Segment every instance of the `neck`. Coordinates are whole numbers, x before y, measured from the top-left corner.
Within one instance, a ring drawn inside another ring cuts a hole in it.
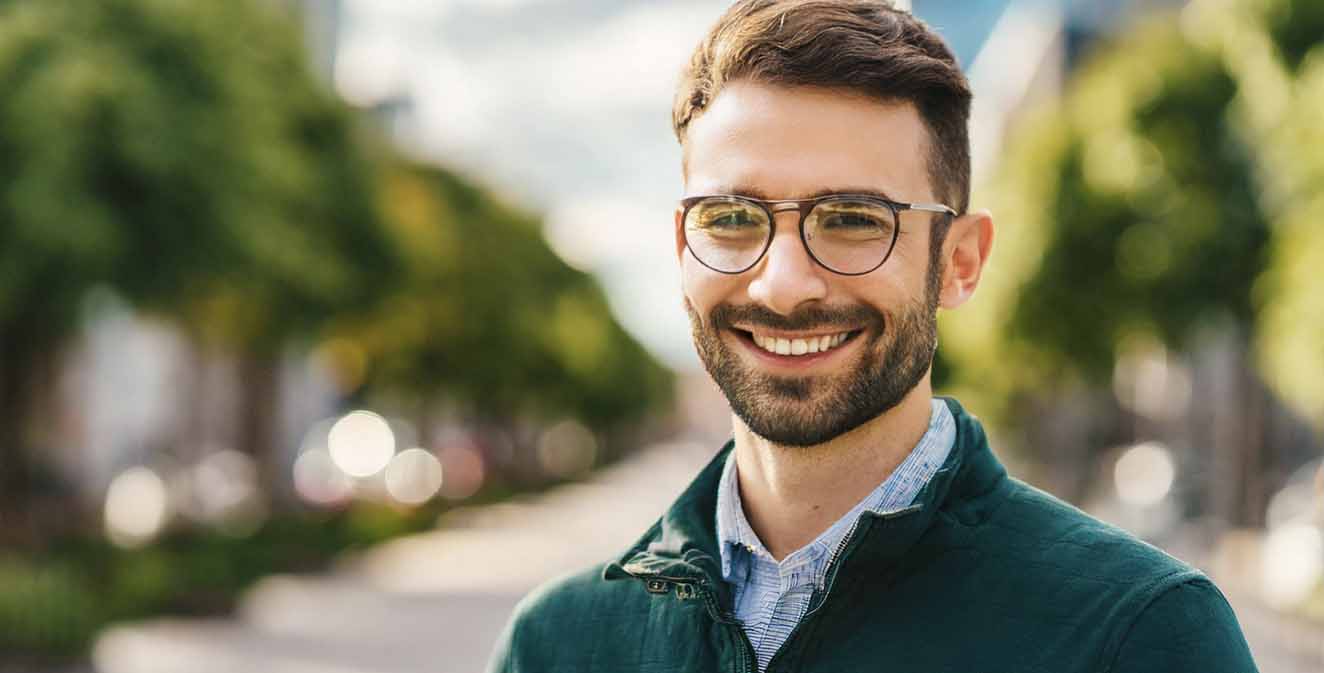
[[[931,388],[927,376],[898,405],[861,426],[826,443],[808,447],[783,446],[756,435],[737,418],[733,417],[735,448],[740,496],[746,518],[769,552],[778,560],[809,543],[849,511],[889,476],[919,442],[927,428],[931,413]]]

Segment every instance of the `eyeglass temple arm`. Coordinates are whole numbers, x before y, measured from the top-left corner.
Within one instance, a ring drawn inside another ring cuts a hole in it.
[[[945,214],[954,217],[958,215],[955,210],[943,204],[929,203],[913,203],[911,204],[904,204],[908,207],[906,209]]]

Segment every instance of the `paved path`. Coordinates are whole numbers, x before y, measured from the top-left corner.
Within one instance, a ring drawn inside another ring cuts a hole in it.
[[[94,663],[100,673],[412,673],[474,673],[482,670],[497,635],[520,596],[545,579],[609,558],[630,544],[672,500],[709,456],[707,449],[691,444],[658,445],[581,483],[561,487],[532,499],[453,513],[439,530],[394,541],[342,561],[331,573],[314,576],[282,576],[265,579],[245,596],[235,619],[165,619],[123,626],[108,631],[95,646]],[[1315,626],[1284,619],[1238,593],[1228,592],[1263,673],[1324,673],[1324,634]]]
[[[331,573],[315,576],[277,576],[262,581],[243,598],[235,619],[163,619],[112,628],[100,638],[94,650],[93,661],[99,673],[401,673],[471,673],[482,671],[496,637],[519,598],[545,579],[579,569],[621,553],[654,521],[711,455],[711,449],[692,444],[667,444],[654,447],[594,475],[590,481],[563,486],[531,499],[453,512],[439,530],[396,540],[340,562]]]

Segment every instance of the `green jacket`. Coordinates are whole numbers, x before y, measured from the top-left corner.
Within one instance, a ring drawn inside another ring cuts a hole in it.
[[[806,615],[768,665],[769,673],[800,671],[846,672],[855,671],[986,673],[1164,672],[1247,673],[1257,670],[1232,610],[1218,589],[1201,572],[1043,492],[1008,476],[989,448],[981,424],[948,399],[957,423],[957,441],[946,462],[907,509],[883,515],[865,512],[827,573],[826,587],[812,598]],[[511,673],[672,672],[756,672],[753,650],[732,612],[731,588],[721,579],[715,532],[715,493],[729,443],[657,522],[620,559],[538,588],[521,602],[498,644],[490,671]]]

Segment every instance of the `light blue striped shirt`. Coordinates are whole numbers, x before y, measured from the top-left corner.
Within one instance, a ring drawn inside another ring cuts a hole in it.
[[[884,482],[812,542],[788,555],[779,563],[773,559],[748,523],[740,500],[735,453],[729,455],[718,487],[717,500],[717,533],[724,579],[733,585],[735,614],[754,648],[760,672],[765,671],[769,661],[804,615],[814,589],[823,587],[828,564],[834,550],[865,510],[883,513],[908,507],[922,488],[945,461],[955,442],[956,431],[954,418],[944,402],[934,398],[928,429],[908,456]]]

